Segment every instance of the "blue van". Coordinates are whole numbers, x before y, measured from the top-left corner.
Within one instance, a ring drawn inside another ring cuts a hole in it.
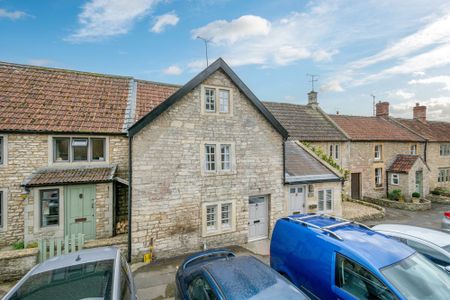
[[[278,220],[273,231],[270,250],[270,265],[277,271],[314,299],[430,299],[450,299],[450,276],[411,248],[389,237],[374,231],[364,225],[346,220],[330,216],[313,214],[301,214]]]

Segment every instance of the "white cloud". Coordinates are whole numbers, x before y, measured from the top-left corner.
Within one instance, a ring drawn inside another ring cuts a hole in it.
[[[326,84],[321,85],[320,90],[323,92],[340,92],[344,91],[344,89],[341,84],[339,80],[331,80],[331,81],[324,83]]]
[[[434,84],[440,84],[444,87],[441,89],[450,91],[450,76],[448,75],[440,75],[442,76],[437,76],[420,79],[411,80],[407,83],[412,85],[419,84],[425,85]]]
[[[132,27],[137,20],[149,14],[151,10],[160,0],[129,0],[125,1],[121,0],[91,0],[82,7],[82,11],[78,16],[80,27],[77,31],[66,39],[75,42],[99,40],[109,37],[127,33]]]
[[[268,35],[270,31],[271,23],[267,20],[261,17],[252,15],[244,15],[236,19],[230,21],[222,20],[217,20],[197,29],[192,30],[192,37],[195,38],[199,36],[210,40],[216,43],[224,43],[233,44],[238,41],[249,38],[249,37],[264,36]]]
[[[9,11],[5,9],[0,8],[0,19],[4,18],[12,20],[16,20],[24,18],[29,15],[22,11]]]
[[[428,46],[437,44],[450,42],[450,11],[446,15],[430,23],[420,30],[410,35],[403,38],[391,46],[372,56],[367,57],[358,61],[353,64],[353,68],[360,68],[391,59],[403,57],[406,55],[413,53]]]
[[[183,71],[179,66],[175,65],[171,65],[163,70],[163,73],[167,75],[181,75]]]
[[[426,75],[426,73],[422,71],[417,71],[412,73],[413,77],[422,77]]]
[[[420,101],[420,105],[424,105],[427,106],[427,120],[437,120],[448,121],[450,118],[450,97],[442,96],[434,97],[424,101]],[[392,114],[398,117],[412,118],[412,114],[413,108],[418,101],[412,100],[393,105],[391,110]]]
[[[53,60],[40,58],[37,58],[33,59],[29,59],[28,62],[29,64],[37,66],[54,66],[55,64],[55,62]]]
[[[155,22],[151,29],[152,32],[156,33],[160,33],[164,31],[168,26],[174,26],[179,22],[179,18],[175,13],[171,12],[163,15],[158,16],[155,18]]]
[[[393,93],[391,93],[395,96],[397,96],[403,99],[411,99],[415,97],[415,94],[411,92],[408,92],[402,89],[398,89],[400,90],[397,90]]]

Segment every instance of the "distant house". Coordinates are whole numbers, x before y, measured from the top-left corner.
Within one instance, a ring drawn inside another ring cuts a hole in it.
[[[116,223],[127,219],[128,149],[127,128],[180,87],[137,80],[133,78],[4,63],[0,63],[0,245],[21,241],[30,242],[43,237],[59,237],[72,234],[83,233],[89,239],[109,237],[114,234]]]

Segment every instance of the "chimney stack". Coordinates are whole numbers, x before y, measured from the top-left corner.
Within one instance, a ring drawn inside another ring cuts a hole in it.
[[[413,119],[414,119],[418,120],[422,122],[426,122],[426,111],[427,107],[423,105],[422,106],[418,103],[417,102],[415,107],[413,107]]]
[[[379,117],[389,117],[389,102],[383,102],[379,101],[376,105],[376,116]]]
[[[308,94],[308,105],[314,107],[314,108],[318,106],[317,96],[317,92],[313,91],[310,91]]]

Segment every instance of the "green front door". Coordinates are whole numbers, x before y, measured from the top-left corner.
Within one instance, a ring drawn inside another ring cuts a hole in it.
[[[415,191],[421,195],[421,198],[423,195],[423,175],[422,171],[416,171],[415,186]]]
[[[96,235],[95,224],[95,185],[81,185],[77,186],[67,186],[65,189],[65,234],[68,235],[81,233],[85,234],[85,239],[95,239]]]

